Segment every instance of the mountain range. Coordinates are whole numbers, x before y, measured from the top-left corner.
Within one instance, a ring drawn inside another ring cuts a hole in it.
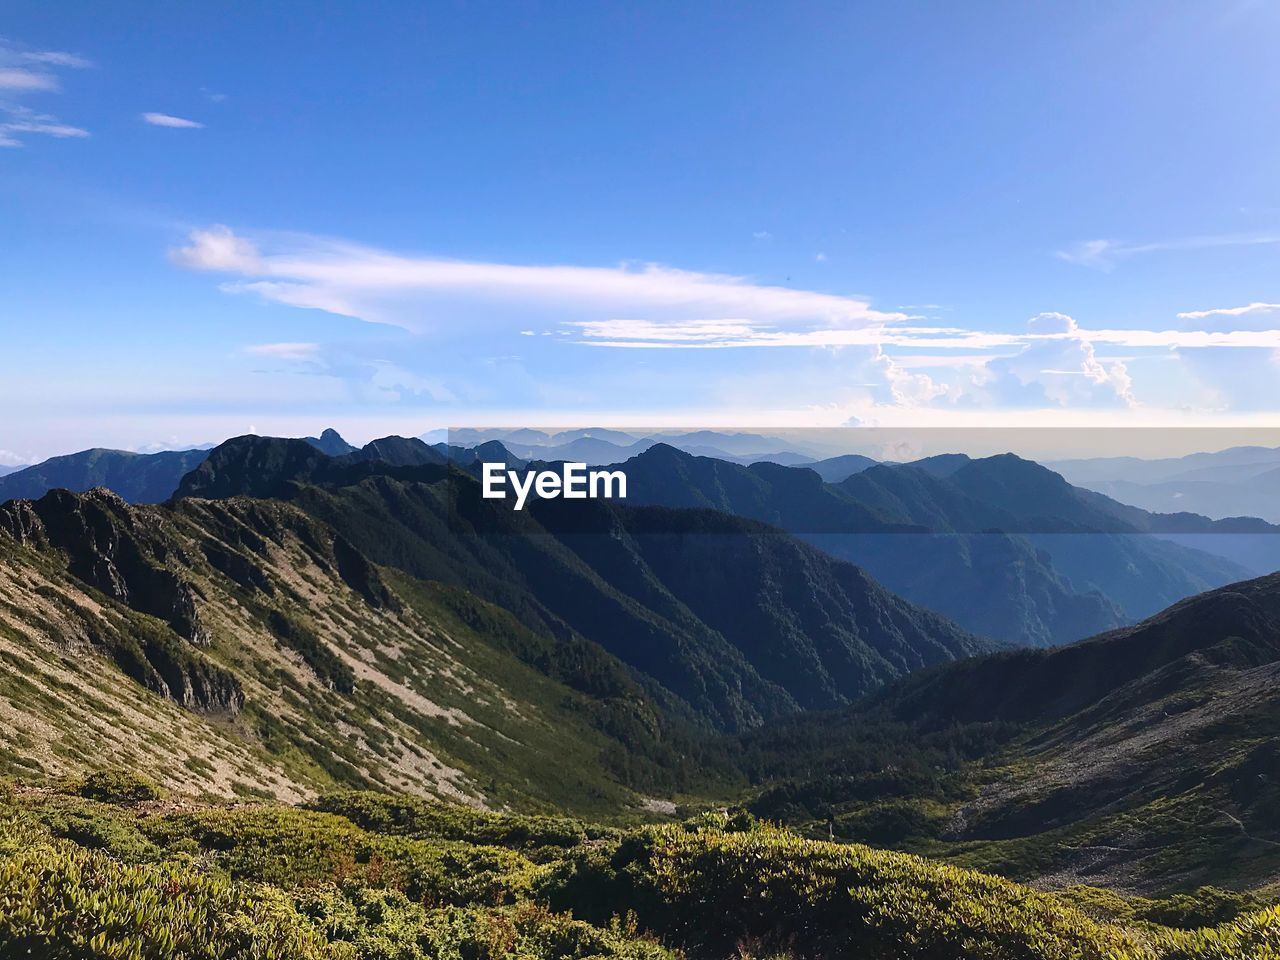
[[[1053,886],[1081,883],[1148,889],[1206,884],[1265,885],[1280,876],[1280,723],[1280,573],[1192,597],[1136,625],[1054,650],[1014,650],[921,672],[840,714],[804,715],[749,735],[744,742],[764,791],[757,802],[760,812],[800,819],[835,817],[836,830]]]
[[[952,618],[968,630],[1006,642],[1039,645],[1067,642],[1136,620],[1188,595],[1280,566],[1280,542],[1271,535],[1276,528],[1256,520],[1212,521],[1196,514],[1155,514],[1072,485],[1051,470],[1010,455],[974,460],[957,453],[904,464],[878,463],[860,455],[844,455],[791,467],[765,460],[743,465],[732,454],[705,458],[647,438],[618,446],[632,435],[606,430],[570,431],[554,435],[525,430],[506,432],[507,441],[542,459],[564,451],[580,461],[606,461],[604,454],[639,450],[622,462],[632,479],[630,502],[675,507],[704,507],[781,527],[833,555],[860,566],[901,596]],[[269,447],[272,456],[292,456],[290,463],[261,463],[247,474],[259,479],[239,492],[271,496],[280,477],[334,482],[380,471],[452,463],[469,470],[479,458],[523,468],[527,461],[495,439],[470,447],[388,436],[356,449],[331,429],[285,451]],[[195,450],[147,455],[99,450],[58,458],[0,479],[0,496],[38,497],[55,486],[81,491],[102,483],[132,502],[161,502],[175,493],[184,473],[202,464],[209,453]],[[786,442],[774,437],[701,431],[676,438],[695,449],[713,441],[737,450]],[[453,431],[462,439],[480,439],[482,432]]]
[[[1167,541],[1154,533],[1186,530],[1228,552],[1242,527],[1251,531],[1260,564],[1276,556],[1280,568],[1280,542],[1269,524],[1215,522],[1193,515],[1153,515],[1072,486],[1050,470],[1011,455],[975,460],[959,455],[902,465],[878,464],[830,485],[812,470],[762,463],[746,467],[658,445],[626,463],[630,501],[677,507],[707,507],[766,522],[795,533],[829,553],[855,563],[900,595],[952,618],[969,630],[1008,642],[1042,646],[1075,640],[1140,618],[1182,598],[1251,575],[1257,569],[1225,556]]]
[[[1148,460],[1126,457],[1063,461],[1050,465],[1075,483],[1149,510],[1197,512],[1212,517],[1254,516],[1280,523],[1280,448],[1248,446],[1230,448],[1213,453],[1198,453],[1183,457]]]
[[[738,796],[755,813],[825,836],[892,846],[1056,888],[1087,881],[1137,891],[1263,885],[1280,878],[1280,798],[1275,779],[1280,573],[1201,592],[1139,622],[1053,649],[1009,649],[891,592],[868,572],[788,531],[839,523],[923,555],[947,541],[997,564],[995,547],[1051,568],[1037,537],[1073,537],[1094,552],[1052,564],[1122,563],[1185,570],[1190,552],[1140,530],[1215,526],[1202,518],[1161,518],[1072,487],[1051,471],[1012,456],[876,466],[831,485],[810,469],[699,458],[658,443],[628,462],[628,502],[535,500],[521,513],[479,496],[475,467],[505,448],[440,450],[419,440],[391,438],[331,457],[310,441],[242,436],[210,450],[164,505],[133,505],[108,490],[57,491],[0,505],[0,757],[5,772],[29,779],[66,777],[110,763],[155,772],[168,786],[193,793],[297,801],[337,787],[426,794],[476,806],[650,817],[684,803]]]

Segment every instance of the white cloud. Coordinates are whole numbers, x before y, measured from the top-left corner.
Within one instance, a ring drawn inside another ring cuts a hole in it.
[[[2,67],[0,71],[0,90],[21,91],[56,91],[60,88],[56,77],[44,72],[18,67]]]
[[[816,262],[826,262],[828,258],[826,252],[817,252],[814,258]]]
[[[766,230],[759,230],[752,233],[753,238],[758,241],[767,241],[772,239],[773,237],[772,233]]]
[[[1075,341],[1136,348],[1166,349],[1218,347],[1223,348],[1280,348],[1280,330],[1165,330],[1068,328],[1046,330],[1033,326],[1026,333],[971,330],[962,328],[893,326],[852,329],[818,329],[783,331],[742,319],[719,321],[692,321],[679,324],[661,324],[645,320],[609,320],[574,323],[585,343],[597,346],[629,348],[652,347],[675,347],[713,349],[758,347],[838,347],[879,345],[928,349],[985,350],[1023,346],[1038,341]]]
[[[1224,308],[1216,308],[1203,310],[1182,312],[1176,315],[1181,319],[1204,319],[1214,317],[1237,317],[1254,313],[1280,311],[1280,304],[1260,302],[1254,302],[1243,306]]]
[[[1097,239],[1080,242],[1069,248],[1056,253],[1057,258],[1079,265],[1110,272],[1123,259],[1148,253],[1228,247],[1280,244],[1280,233],[1252,234],[1201,235],[1170,240],[1136,244],[1129,244],[1112,239]]]
[[[876,308],[863,298],[765,284],[737,275],[704,273],[655,264],[605,266],[533,265],[468,261],[395,253],[332,239],[282,233],[241,235],[222,225],[198,230],[170,256],[183,267],[222,274],[219,286],[228,293],[261,297],[268,302],[397,326],[431,340],[447,339],[489,350],[494,334],[553,337],[546,348],[572,350],[575,345],[636,351],[804,348],[831,361],[804,389],[806,396],[835,391],[861,391],[870,405],[944,410],[995,409],[1138,408],[1168,396],[1174,363],[1138,364],[1149,359],[1178,361],[1185,352],[1280,352],[1280,329],[1247,329],[1247,323],[1191,323],[1196,329],[1089,328],[1064,313],[1044,312],[1014,329],[950,326]],[[312,364],[324,376],[362,384],[372,396],[441,403],[450,395],[477,402],[451,370],[447,380],[421,376],[400,353],[385,368],[380,361],[344,359],[328,347],[290,342],[249,347],[250,354]],[[744,371],[776,371],[785,379],[810,360],[799,350],[795,358],[725,357],[700,362],[703,370],[734,370],[732,382],[749,379]],[[567,361],[575,369],[623,370],[649,360],[619,357]],[[1196,312],[1190,320],[1232,319],[1267,305]],[[412,349],[427,358],[435,348],[420,343]],[[553,388],[568,389],[550,374],[542,378]],[[754,392],[749,399],[776,395]]]
[[[37,113],[22,107],[0,107],[0,114],[6,115],[9,119],[0,121],[0,146],[11,147],[23,146],[17,135],[28,134],[43,135],[61,139],[72,138],[84,138],[90,135],[88,131],[59,121],[51,115]]]
[[[144,122],[151,125],[169,128],[192,129],[198,129],[203,128],[204,124],[188,119],[166,114],[154,112],[147,112],[140,115]]]
[[[1137,403],[1127,365],[1121,360],[1104,361],[1098,358],[1094,348],[1074,319],[1064,314],[1049,311],[1031,318],[1026,326],[1036,337],[1011,356],[993,359],[980,368],[973,380],[976,390],[986,400],[999,406],[1047,406],[1070,407],[1108,406],[1134,407]]]
[[[236,236],[226,226],[215,226],[205,230],[195,230],[190,234],[191,245],[170,251],[175,262],[193,269],[223,272],[256,273],[262,270],[262,263],[256,247],[249,241]]]
[[[0,101],[0,147],[21,147],[28,136],[48,136],[61,139],[88,137],[88,131],[62,121],[50,114],[36,111],[21,101],[26,97],[55,93],[62,89],[57,70],[85,68],[92,66],[91,62],[74,54],[61,51],[31,51],[0,38],[0,93],[6,98]]]
[[[312,342],[278,342],[245,346],[244,352],[252,355],[270,357],[276,359],[294,361],[313,361],[317,359],[320,349],[320,344]]]
[[[86,69],[94,66],[93,62],[76,54],[63,51],[26,51],[18,55],[23,61],[57,67],[76,69]]]
[[[883,326],[908,319],[904,314],[875,310],[865,299],[758,283],[745,277],[684,270],[657,264],[622,264],[616,267],[505,264],[402,255],[316,237],[282,236],[262,238],[267,249],[222,225],[192,232],[189,244],[173,252],[174,261],[188,267],[245,276],[227,290],[253,292],[272,300],[435,333],[451,328],[471,333],[477,321],[502,322],[515,304],[526,322],[540,311],[554,318],[581,316],[584,323],[603,317],[643,314],[650,317],[638,323],[671,330],[678,339],[685,324],[719,324],[723,333],[748,333],[747,324],[766,324],[777,329],[852,330]]]

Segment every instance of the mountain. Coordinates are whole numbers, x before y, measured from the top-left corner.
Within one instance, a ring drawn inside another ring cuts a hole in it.
[[[689,448],[688,451],[700,455],[715,456],[736,463],[747,465],[757,462],[765,462],[788,466],[812,465],[815,459],[807,455],[793,451],[783,451],[746,455],[732,455],[724,453],[711,453],[705,452],[706,448]]]
[[[168,786],[198,793],[299,799],[336,786],[391,789],[485,804],[620,811],[640,803],[631,788],[682,789],[709,767],[689,738],[694,727],[678,703],[594,644],[532,632],[506,612],[456,588],[371,565],[349,541],[289,504],[260,500],[183,500],[160,507],[132,507],[107,490],[79,494],[56,490],[37,501],[13,501],[0,508],[0,696],[7,720],[0,730],[0,764],[8,774],[49,777],[112,766],[150,772]]]
[[[702,450],[711,450],[732,456],[755,456],[773,451],[793,449],[795,445],[793,441],[774,436],[743,432],[728,433],[709,430],[702,430],[681,433],[665,432],[652,435],[653,439],[692,453],[698,453]]]
[[[876,464],[835,484],[824,483],[815,470],[759,463],[746,467],[711,458],[698,458],[661,443],[618,467],[627,470],[629,502],[679,507],[705,507],[755,519],[789,530],[831,554],[862,567],[893,592],[952,619],[972,632],[1009,642],[1038,646],[1069,642],[1137,619],[1184,597],[1249,575],[1250,569],[1221,557],[1133,532],[1159,524],[1144,513],[1073,488],[1051,471],[1015,457],[974,461],[959,455],[931,460],[935,468],[946,465],[945,476],[911,465]],[[1178,522],[1215,529],[1204,517]],[[1075,537],[1040,532],[1075,531]]]
[[[1280,467],[1280,447],[1239,446],[1213,452],[1202,452],[1176,458],[1145,459],[1134,457],[1115,457],[1071,459],[1050,462],[1045,465],[1077,484],[1087,486],[1100,481],[1124,481],[1139,484],[1148,484],[1180,479],[1219,480],[1240,479],[1242,470],[1246,476],[1253,470]]]
[[[967,660],[909,676],[845,713],[789,719],[747,737],[758,780],[767,785],[758,805],[761,812],[789,810],[792,817],[818,816],[833,805],[840,835],[901,845],[1053,886],[1082,881],[1145,889],[1215,883],[1247,888],[1280,879],[1280,692],[1280,574],[1231,585],[1188,599],[1132,627],[1052,650],[1020,650]],[[890,754],[903,766],[888,777],[881,766]]]
[[[856,454],[847,454],[803,464],[808,468],[815,471],[828,483],[838,483],[857,473],[876,465],[878,461],[871,458]]]
[[[332,428],[326,428],[319,438],[311,437],[303,438],[309,443],[323,452],[331,456],[339,456],[355,452],[357,448],[345,441],[337,431]]]
[[[1084,484],[1090,489],[1152,511],[1190,511],[1217,518],[1240,516],[1256,516],[1274,523],[1280,522],[1280,467],[1268,463],[1244,466],[1239,472],[1239,478],[1230,480],[1176,479],[1156,483],[1142,484],[1119,480],[1100,480]]]
[[[436,467],[399,468],[377,461],[326,458],[299,441],[245,437],[226,442],[184,480],[178,495],[217,498],[245,495],[282,497],[338,531],[374,562],[397,567],[414,576],[453,584],[510,610],[533,630],[592,641],[652,679],[712,724],[735,730],[802,707],[842,704],[911,669],[990,648],[989,644],[891,595],[853,566],[835,560],[772,528],[714,511],[680,512],[619,506],[603,501],[535,501],[518,515],[506,504],[482,499],[473,477]],[[754,584],[744,604],[741,584]]]
[[[1272,522],[1280,522],[1280,510],[1276,506],[1280,488],[1280,448],[1250,446],[1159,460],[1142,460],[1135,458],[1109,458],[1063,461],[1054,465],[1062,474],[1081,486],[1147,509],[1160,512],[1189,511],[1216,518],[1256,516]]]
[[[0,502],[11,499],[40,497],[49,490],[61,488],[81,492],[100,486],[111,488],[130,503],[158,503],[171,496],[181,478],[208,455],[208,449],[199,449],[142,454],[124,451],[95,448],[70,455],[55,457],[33,466],[20,469],[0,478]]]
[[[0,464],[0,477],[3,477],[18,471],[27,469],[27,465],[6,465]]]
[[[419,439],[389,436],[371,441],[358,451],[349,451],[348,456],[353,459],[368,460],[379,460],[395,466],[417,466],[427,464],[444,464],[447,458],[439,451]]]
[[[592,465],[604,465],[626,459],[652,446],[654,441],[645,439],[633,441],[624,446],[606,439],[589,436],[581,436],[558,444],[536,445],[520,444],[510,440],[489,442],[497,443],[526,460],[580,462]]]
[[[160,503],[172,496],[182,478],[209,456],[209,448],[143,454],[97,448],[48,460],[35,466],[18,469],[6,476],[0,474],[0,500],[40,498],[49,490],[60,489],[83,492],[98,486],[111,489],[130,503]],[[420,441],[394,437],[374,441],[360,451],[348,443],[332,428],[325,430],[319,438],[310,437],[297,441],[331,457],[354,456],[365,459],[376,458],[400,465],[432,462],[443,463],[445,458]]]

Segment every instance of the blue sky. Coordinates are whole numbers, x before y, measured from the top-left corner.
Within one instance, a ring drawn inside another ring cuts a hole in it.
[[[627,423],[686,425],[1276,423],[1280,336],[1280,10],[1273,2],[691,3],[10,3],[0,18],[0,462],[22,462],[95,444],[134,448],[208,441],[248,431],[301,435],[332,423],[356,439],[447,425]]]

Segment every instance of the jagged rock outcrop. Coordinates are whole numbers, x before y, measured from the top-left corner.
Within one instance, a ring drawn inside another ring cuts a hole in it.
[[[125,629],[103,627],[90,638],[109,655],[126,674],[139,683],[189,709],[203,711],[239,711],[245,699],[237,679],[195,651],[209,643],[211,634],[200,619],[193,588],[165,564],[172,548],[158,528],[159,519],[130,506],[120,496],[102,487],[80,494],[55,489],[37,501],[19,500],[0,505],[0,533],[23,545],[62,558],[71,576],[134,611],[162,621],[170,630],[142,619]]]
[[[69,571],[77,578],[135,610],[164,620],[181,636],[197,645],[207,645],[209,634],[200,621],[191,587],[163,565],[168,548],[162,539],[148,529],[120,496],[104,488],[95,488],[82,495],[55,489],[37,501],[15,501],[0,507],[0,525],[21,542],[50,546],[67,556]]]

